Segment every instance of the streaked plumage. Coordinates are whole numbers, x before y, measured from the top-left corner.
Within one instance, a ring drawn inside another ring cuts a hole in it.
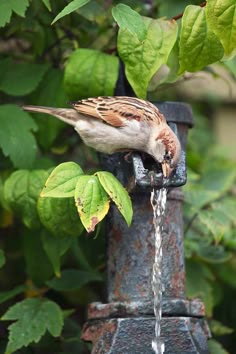
[[[151,103],[147,101],[132,97],[118,96],[114,97],[101,97],[84,99],[72,103],[73,109],[63,108],[56,108],[36,106],[22,106],[25,111],[44,113],[52,115],[73,126],[87,145],[92,147],[99,151],[110,154],[121,151],[127,151],[136,150],[145,152],[152,156],[155,160],[162,164],[163,174],[168,177],[179,161],[181,148],[178,140],[176,136],[167,124],[164,115]]]

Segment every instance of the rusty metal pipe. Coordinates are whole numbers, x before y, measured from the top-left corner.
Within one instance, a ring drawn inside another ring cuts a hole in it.
[[[131,192],[134,211],[132,226],[128,228],[116,208],[111,208],[107,224],[108,253],[107,258],[107,304],[97,303],[90,304],[88,314],[88,320],[83,329],[83,339],[93,343],[92,354],[103,354],[107,353],[118,354],[152,354],[151,342],[154,336],[155,320],[153,310],[153,296],[151,284],[152,269],[154,260],[154,233],[152,209],[150,203],[150,192],[151,186],[148,179],[148,174],[144,176],[143,171],[138,178],[133,164],[127,162],[122,154],[117,154],[112,156],[102,156],[102,161],[106,169],[114,173]],[[183,239],[183,221],[182,212],[183,194],[180,188],[174,188],[186,182],[186,165],[182,165],[169,182],[169,189],[163,234],[163,254],[162,273],[164,288],[163,296],[161,330],[162,336],[165,343],[165,354],[186,354],[195,353],[208,354],[207,341],[210,333],[204,317],[204,307],[200,300],[190,301],[186,299]],[[176,124],[184,158],[188,128],[193,124],[190,106],[180,103],[167,102],[156,104],[166,117],[168,122]],[[161,180],[157,172],[155,181],[161,188]]]

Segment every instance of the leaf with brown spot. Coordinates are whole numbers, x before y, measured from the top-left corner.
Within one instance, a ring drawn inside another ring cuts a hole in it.
[[[130,226],[132,220],[133,212],[131,200],[128,193],[118,180],[109,172],[103,171],[101,171],[96,173],[101,184],[114,203],[115,203],[121,213],[129,226]]]
[[[80,218],[82,223],[88,232],[94,231],[95,227],[105,216],[108,212],[110,204],[109,198],[106,192],[100,182],[97,176],[90,176],[82,175],[84,176],[79,176],[75,190],[75,201]]]

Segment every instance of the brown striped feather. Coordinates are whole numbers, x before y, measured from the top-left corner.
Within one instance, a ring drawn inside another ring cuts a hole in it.
[[[154,122],[159,124],[165,122],[165,118],[155,106],[151,103],[147,101],[132,97],[120,96],[116,96],[114,97],[102,97],[83,99],[79,101],[72,104],[73,106],[78,112],[91,117],[100,119],[113,126],[117,127],[121,127],[125,125],[128,120],[134,119],[140,121]]]

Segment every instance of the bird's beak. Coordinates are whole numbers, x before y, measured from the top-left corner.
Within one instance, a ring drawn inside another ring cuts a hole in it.
[[[163,161],[162,164],[162,171],[165,178],[168,178],[171,174],[173,169],[171,168],[169,164],[165,161]]]

